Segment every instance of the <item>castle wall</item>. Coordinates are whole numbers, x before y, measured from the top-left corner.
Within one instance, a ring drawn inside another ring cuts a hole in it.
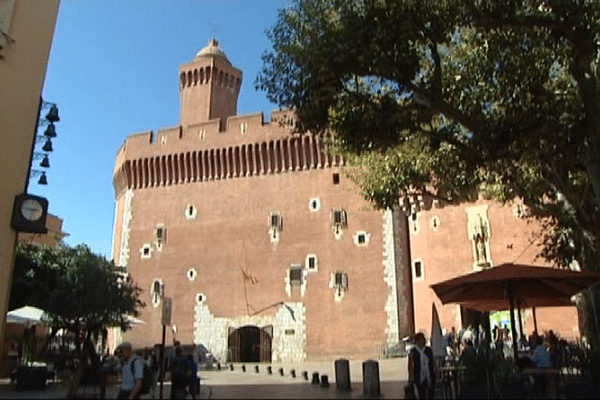
[[[431,335],[431,304],[435,303],[439,314],[442,327],[449,331],[453,326],[459,329],[462,323],[461,319],[460,306],[453,304],[443,306],[429,285],[465,274],[479,270],[474,264],[476,252],[472,237],[473,226],[469,226],[469,214],[481,215],[489,228],[488,259],[491,267],[510,262],[551,267],[536,256],[540,250],[539,229],[537,224],[523,217],[526,210],[521,203],[510,204],[506,206],[490,201],[480,200],[476,202],[426,209],[418,213],[415,220],[409,216],[412,263],[412,272],[416,314],[415,318],[417,331],[424,331]],[[552,329],[568,339],[579,336],[577,313],[575,307],[537,308],[538,331]],[[533,330],[533,318],[529,309],[524,315],[525,331],[531,334]],[[423,277],[415,278],[414,262],[422,262]]]
[[[151,304],[150,290],[154,279],[161,279],[167,296],[173,298],[173,324],[178,325],[177,338],[184,343],[221,343],[214,350],[221,353],[228,333],[223,328],[234,326],[243,318],[270,318],[274,328],[274,342],[279,343],[279,350],[273,349],[273,356],[285,359],[374,356],[379,345],[389,340],[387,330],[394,330],[393,311],[386,310],[388,299],[395,290],[394,283],[386,283],[384,273],[383,215],[378,211],[364,211],[368,206],[355,192],[354,187],[341,176],[340,184],[333,184],[333,173],[340,174],[337,167],[298,170],[281,168],[279,172],[157,186],[146,186],[132,189],[128,271],[145,291],[142,297],[147,304],[140,317],[145,323],[122,335],[137,346],[150,346],[161,341],[160,306]],[[303,326],[290,328],[282,318],[281,302],[303,306]],[[348,224],[336,238],[331,213],[334,208],[345,209]],[[277,211],[282,216],[283,227],[275,242],[269,229],[270,213]],[[294,264],[304,266],[302,286],[289,285],[289,267]],[[337,271],[347,273],[348,289],[340,295],[332,281]],[[158,224],[166,228],[166,240],[157,248],[155,231]],[[317,265],[314,271],[307,271],[307,256],[311,254],[317,257]],[[358,244],[356,236],[360,230],[368,235],[368,244]],[[319,199],[319,210],[310,210],[310,199]],[[243,269],[258,280],[254,283],[244,280]],[[196,210],[193,219],[185,215],[191,205]],[[149,258],[143,255],[144,246],[151,248]],[[146,182],[141,174],[130,182]],[[198,309],[198,294],[202,294],[202,309]],[[195,279],[188,277],[191,269],[195,270]],[[295,340],[296,345],[290,347],[283,344]],[[118,212],[126,213],[124,204]],[[124,228],[117,222],[117,232]],[[206,330],[201,324],[209,320]],[[295,333],[286,336],[286,329]]]

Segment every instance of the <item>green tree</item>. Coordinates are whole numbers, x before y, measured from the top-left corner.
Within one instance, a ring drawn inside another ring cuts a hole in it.
[[[122,276],[111,261],[100,255],[95,254],[85,245],[70,247],[65,245],[53,248],[45,246],[40,247],[23,244],[17,246],[10,302],[11,308],[32,305],[45,310],[48,315],[47,323],[54,335],[60,329],[70,332],[80,341],[76,344],[81,348],[79,368],[75,375],[74,384],[70,389],[70,394],[74,397],[85,366],[90,361],[99,377],[100,373],[99,358],[94,344],[103,334],[106,328],[117,327],[126,330],[130,328],[130,323],[126,315],[138,316],[140,307],[144,306],[139,297],[141,289],[135,285],[131,278]]]
[[[529,207],[532,217],[542,222],[543,244],[542,256],[565,268],[577,261],[585,270],[600,270],[600,73],[598,69],[600,38],[600,4],[595,0],[293,0],[289,7],[280,11],[277,23],[267,33],[274,47],[263,55],[264,65],[255,85],[266,92],[270,100],[296,111],[295,132],[332,133],[331,149],[349,160],[348,173],[368,200],[383,208],[393,205],[401,194],[421,193],[446,201],[469,201],[480,193],[505,203],[519,196]],[[599,290],[589,290],[582,299],[580,312],[587,338],[598,341]]]

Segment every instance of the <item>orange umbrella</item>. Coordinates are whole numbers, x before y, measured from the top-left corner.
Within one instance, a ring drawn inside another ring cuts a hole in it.
[[[431,285],[432,288],[443,304],[452,303],[470,304],[476,308],[478,303],[482,309],[493,307],[502,307],[510,310],[514,354],[516,360],[517,354],[514,309],[515,304],[527,305],[531,307],[537,304],[552,304],[552,302],[565,303],[575,294],[600,281],[600,274],[593,272],[578,272],[569,270],[508,263],[477,272],[471,273]]]

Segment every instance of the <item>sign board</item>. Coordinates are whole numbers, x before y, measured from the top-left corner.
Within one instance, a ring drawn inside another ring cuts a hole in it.
[[[163,325],[171,325],[172,303],[172,299],[170,298],[165,298],[167,297],[163,298],[162,309],[162,316],[161,320]]]

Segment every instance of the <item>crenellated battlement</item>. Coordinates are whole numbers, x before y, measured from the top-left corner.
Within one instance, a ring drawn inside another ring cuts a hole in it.
[[[272,112],[270,123],[264,123],[263,114],[259,113],[228,118],[226,132],[218,131],[219,121],[215,120],[185,128],[179,126],[160,129],[155,135],[152,131],[136,133],[129,136],[119,151],[113,178],[113,186],[117,197],[127,188],[137,189],[150,187],[244,177],[330,167],[345,163],[340,157],[327,154],[322,136],[307,135],[301,136],[291,135],[291,128],[283,123],[294,117],[290,109]]]

